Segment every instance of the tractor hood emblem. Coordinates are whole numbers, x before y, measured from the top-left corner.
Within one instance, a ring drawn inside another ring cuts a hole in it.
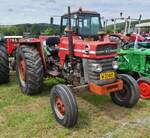
[[[111,48],[107,48],[103,51],[105,51],[105,53],[110,53],[111,52]]]

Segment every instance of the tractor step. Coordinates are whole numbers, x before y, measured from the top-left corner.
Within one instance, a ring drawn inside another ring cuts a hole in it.
[[[88,88],[88,84],[84,85],[78,86],[75,87],[71,85],[66,85],[69,87],[73,90],[73,92],[77,94],[80,93],[88,92],[89,91]]]

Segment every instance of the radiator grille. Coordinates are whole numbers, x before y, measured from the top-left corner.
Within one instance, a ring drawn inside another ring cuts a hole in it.
[[[88,60],[88,77],[89,81],[94,83],[98,85],[102,85],[109,84],[115,81],[116,81],[116,77],[112,79],[102,80],[100,80],[100,73],[110,72],[114,71],[116,75],[116,73],[112,66],[112,62],[116,59],[112,58],[107,58],[109,59],[95,60]],[[102,66],[102,70],[104,71],[101,72],[96,72],[92,71],[92,64],[96,64],[94,63],[99,64]]]
[[[105,46],[100,45],[98,47],[97,45],[96,54],[98,56],[103,55],[107,55],[112,53],[116,53],[117,51],[117,45],[103,45]]]

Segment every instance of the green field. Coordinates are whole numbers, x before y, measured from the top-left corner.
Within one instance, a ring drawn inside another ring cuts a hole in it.
[[[1,85],[0,88],[0,138],[62,138],[97,138],[101,137],[112,138],[110,137],[119,138],[146,138],[150,137],[150,100],[141,100],[134,108],[130,109],[123,108],[116,105],[112,103],[109,96],[102,96],[91,94],[86,92],[76,96],[78,104],[79,110],[79,119],[78,123],[74,128],[70,129],[66,129],[61,126],[57,123],[53,117],[49,102],[49,98],[50,90],[51,86],[60,82],[57,80],[52,79],[50,80],[45,80],[44,85],[44,89],[42,93],[38,95],[30,97],[22,94],[16,81],[15,74],[11,72],[11,80],[9,84]]]

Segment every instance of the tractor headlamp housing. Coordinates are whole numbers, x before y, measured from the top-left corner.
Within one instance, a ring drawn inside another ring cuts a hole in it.
[[[90,69],[94,72],[102,72],[102,66],[99,64],[92,64],[92,69]]]
[[[117,61],[113,61],[112,64],[113,69],[117,70],[119,68],[118,63]]]

